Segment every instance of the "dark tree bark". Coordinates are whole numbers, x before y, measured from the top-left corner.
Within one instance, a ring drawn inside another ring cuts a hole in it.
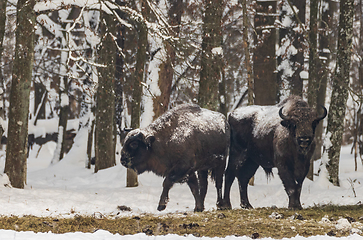
[[[300,75],[300,74],[303,70],[304,66],[304,53],[303,48],[304,36],[303,32],[297,32],[293,31],[294,35],[293,43],[294,47],[298,50],[298,53],[294,56],[293,56],[291,60],[295,69],[295,70],[290,82],[291,84],[291,93],[295,95],[299,95],[302,96],[303,84],[303,80]],[[292,0],[292,4],[297,7],[299,11],[295,17],[294,20],[296,21],[297,27],[300,23],[304,24],[305,22],[306,4],[306,0]]]
[[[220,111],[220,103],[221,97],[225,99],[225,96],[221,96],[220,93],[220,84],[223,84],[223,68],[222,53],[220,52],[222,49],[222,34],[221,23],[223,11],[223,0],[209,1],[209,0],[204,1],[205,11],[203,21],[203,36],[202,45],[201,64],[198,99],[198,102],[201,107],[216,111]]]
[[[29,102],[30,88],[32,77],[32,67],[34,56],[34,40],[35,18],[35,14],[33,10],[36,0],[19,0],[17,3],[17,18],[16,39],[15,54],[12,77],[12,83],[10,95],[9,121],[8,132],[8,137],[5,167],[5,172],[8,176],[12,186],[18,188],[24,188],[26,181],[27,160],[28,126]]]
[[[69,102],[68,100],[64,100],[64,98],[68,98],[68,79],[67,77],[63,77],[62,76],[61,81],[63,80],[63,84],[64,88],[60,88],[59,96],[60,98],[61,104],[60,108],[59,117],[59,136],[62,136],[61,142],[57,142],[59,143],[61,148],[59,153],[59,157],[58,161],[62,159],[63,159],[64,154],[65,150],[65,142],[67,126],[68,121],[69,107]],[[65,104],[61,103],[65,102]]]
[[[45,86],[41,83],[34,83],[34,95],[35,93],[34,102],[34,112],[33,112],[35,119],[36,117],[35,124],[37,119],[45,119],[45,108],[46,98],[44,98],[44,95],[46,92]],[[39,111],[37,113],[37,111],[39,107]]]
[[[135,129],[140,127],[140,120],[141,110],[140,106],[142,95],[142,82],[144,82],[145,70],[147,48],[148,42],[147,38],[148,36],[148,32],[146,24],[142,20],[141,22],[136,23],[138,32],[138,37],[136,58],[135,77],[132,94],[131,111],[131,128]],[[128,168],[127,171],[127,187],[134,187],[138,186],[138,181],[136,172]],[[144,19],[148,19],[149,10],[147,4],[145,0],[141,0],[141,4],[142,8],[141,11]]]
[[[4,51],[3,42],[5,34],[6,15],[6,10],[7,0],[0,0],[0,58],[2,57],[3,49]],[[2,76],[0,76],[0,79],[2,79]],[[1,73],[0,73],[1,75],[3,74]]]
[[[159,81],[158,83],[161,94],[154,99],[154,118],[158,117],[168,110],[170,100],[170,96],[172,91],[172,85],[174,73],[173,65],[175,64],[176,54],[173,46],[169,42],[165,42],[166,54],[167,54],[166,59],[160,66],[159,77]],[[170,7],[168,12],[169,24],[173,27],[173,31],[170,33],[176,38],[179,34],[179,26],[181,23],[181,18],[183,11],[183,0],[170,0]]]
[[[115,146],[114,142],[115,140],[114,136],[115,126],[115,94],[114,90],[115,82],[115,58],[116,46],[113,39],[112,33],[114,33],[115,28],[114,24],[116,21],[114,20],[112,15],[109,15],[103,12],[101,15],[101,35],[102,39],[99,48],[99,63],[106,66],[99,68],[97,95],[97,99],[95,127],[95,172],[115,165]]]
[[[278,103],[278,85],[275,72],[276,68],[276,58],[275,54],[276,36],[276,30],[274,26],[276,9],[276,1],[262,1],[257,3],[257,12],[254,18],[256,35],[254,40],[256,44],[253,57],[254,84],[255,104],[260,105],[272,105]]]
[[[351,55],[352,49],[353,27],[354,0],[342,0],[340,3],[340,16],[338,34],[337,66],[333,78],[333,88],[331,96],[331,103],[329,109],[328,119],[327,134],[330,138],[331,145],[327,147],[329,161],[326,166],[329,174],[329,179],[334,185],[339,186],[339,163],[344,124],[344,120],[348,95],[349,78],[350,74]]]
[[[247,72],[248,95],[248,105],[253,105],[254,103],[254,82],[253,78],[252,69],[250,58],[250,46],[248,36],[249,23],[247,11],[247,1],[245,0],[241,0],[243,15],[243,41],[244,47],[245,61],[245,65]]]
[[[331,45],[331,41],[330,39],[334,37],[329,30],[333,28],[332,21],[332,17],[334,12],[332,7],[322,12],[322,21],[321,26],[319,30],[319,54],[321,67],[319,71],[318,76],[319,82],[317,92],[317,111],[319,115],[322,114],[323,109],[319,106],[325,106],[326,93],[329,74],[329,65],[331,61],[331,52],[333,48]],[[324,121],[320,121],[316,129],[315,135],[316,143],[316,148],[315,152],[313,156],[313,161],[321,158],[322,149],[323,141],[322,143],[323,125]]]
[[[311,0],[310,5],[310,18],[309,47],[309,71],[308,94],[308,102],[310,107],[315,108],[317,107],[317,98],[320,78],[319,80],[319,71],[321,66],[318,53],[318,15],[319,7],[318,9],[319,0]],[[313,175],[314,169],[313,170],[314,163],[313,165],[314,157],[310,161],[310,168],[306,178],[313,180]]]
[[[4,48],[3,45],[5,33],[6,19],[6,10],[7,0],[0,0],[0,63],[2,58]],[[3,71],[1,68],[0,73],[0,89],[4,89],[4,82]],[[1,108],[0,111],[0,117],[4,119],[5,115],[5,111],[4,108]],[[4,130],[0,125],[0,137],[3,136],[4,132]],[[3,94],[0,95],[2,96],[0,101],[3,101]]]

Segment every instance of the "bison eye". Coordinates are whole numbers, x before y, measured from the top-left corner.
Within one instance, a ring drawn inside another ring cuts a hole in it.
[[[283,120],[282,122],[281,120],[281,125],[289,129],[293,129],[292,130],[296,128],[296,125],[294,121],[290,120]]]
[[[131,142],[129,146],[130,146],[130,148],[134,150],[138,148],[139,145],[137,141],[132,141],[134,142]]]

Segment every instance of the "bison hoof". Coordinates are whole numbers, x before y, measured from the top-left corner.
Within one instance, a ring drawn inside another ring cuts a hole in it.
[[[166,207],[166,205],[159,205],[157,208],[158,211],[163,211]]]
[[[217,203],[217,209],[220,210],[231,210],[232,208],[231,204],[229,203],[225,203],[221,202],[223,203]]]
[[[204,208],[205,207],[199,208],[201,207],[195,207],[194,212],[203,212]]]
[[[298,206],[289,206],[288,208],[292,210],[301,210],[302,208],[302,206],[300,205],[296,205]]]
[[[250,203],[246,204],[242,204],[242,202],[240,205],[242,209],[253,209],[252,205],[248,204]]]

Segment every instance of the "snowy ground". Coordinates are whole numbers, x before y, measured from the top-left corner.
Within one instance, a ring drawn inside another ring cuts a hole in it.
[[[120,212],[119,216],[137,215],[145,213],[159,214],[192,211],[194,207],[194,200],[187,184],[177,184],[170,190],[170,200],[166,209],[162,213],[156,210],[162,188],[162,178],[150,173],[146,173],[139,176],[140,187],[134,188],[125,188],[126,174],[126,169],[118,163],[115,167],[100,171],[96,174],[91,170],[84,168],[85,162],[81,154],[82,146],[76,146],[60,163],[50,166],[51,154],[54,150],[55,144],[51,142],[42,147],[39,153],[36,146],[32,149],[28,163],[28,175],[26,188],[22,190],[4,186],[7,182],[7,176],[0,176],[0,215],[8,216],[13,215],[21,216],[28,215],[58,217],[71,217],[75,215],[105,215],[110,216],[118,213],[117,206],[125,205],[131,208],[132,212]],[[334,187],[324,178],[316,178],[314,182],[306,180],[303,187],[301,200],[304,207],[329,203],[341,205],[356,204],[363,201],[363,169],[362,164],[358,162],[358,171],[354,172],[354,159],[350,152],[350,147],[343,147],[340,168],[341,187]],[[192,236],[182,237],[174,235],[160,236],[148,236],[141,234],[126,236],[114,235],[106,231],[101,230],[94,233],[70,233],[64,234],[21,232],[6,230],[0,230],[0,239],[122,239],[196,239]],[[286,194],[277,173],[268,182],[263,171],[259,169],[255,177],[255,186],[249,188],[250,203],[255,207],[269,207],[274,205],[278,207],[287,207],[288,201]],[[205,205],[207,211],[215,209],[216,193],[213,183],[209,183]],[[232,204],[234,208],[239,208],[239,198],[236,180],[232,188]],[[5,161],[3,155],[0,159],[0,172],[3,172]],[[335,237],[321,236],[315,236],[308,239],[330,239]],[[363,239],[360,235],[352,235],[346,239]],[[225,239],[237,239],[237,237],[232,236]],[[292,239],[307,239],[298,236]],[[238,239],[250,239],[247,237],[239,237]],[[318,170],[318,162],[314,168]]]

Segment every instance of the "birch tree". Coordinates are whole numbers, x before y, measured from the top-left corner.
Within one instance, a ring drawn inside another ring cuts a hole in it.
[[[7,146],[5,168],[4,172],[8,175],[10,181],[13,187],[20,188],[24,188],[26,181],[27,162],[28,128],[29,100],[30,90],[30,86],[32,78],[32,67],[34,55],[34,40],[35,18],[34,7],[36,0],[19,0],[17,3],[17,18],[16,39],[15,54],[12,77],[12,83],[10,95],[9,121],[8,130],[8,141]]]
[[[327,137],[329,137],[331,144],[330,146],[326,146],[328,154],[328,162],[326,166],[329,174],[329,179],[334,185],[339,186],[339,163],[341,146],[344,127],[344,120],[348,95],[349,78],[350,74],[351,54],[352,48],[353,26],[354,2],[353,0],[342,0],[340,3],[340,13],[338,35],[338,41],[337,64],[333,78],[333,83],[331,97],[331,103],[329,108],[327,132]]]

